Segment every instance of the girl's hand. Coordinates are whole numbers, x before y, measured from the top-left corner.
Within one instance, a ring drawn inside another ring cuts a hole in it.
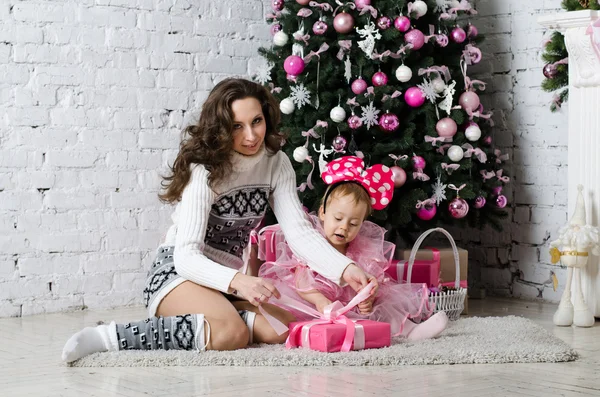
[[[368,314],[372,313],[373,309],[373,304],[375,299],[375,295],[371,295],[371,296],[359,304],[358,306],[360,314]]]
[[[281,296],[278,290],[269,280],[262,278],[245,275],[241,273],[237,273],[234,277],[230,284],[231,288],[237,291],[239,295],[248,300],[253,305],[258,307],[261,303],[265,303],[273,296],[280,298]]]

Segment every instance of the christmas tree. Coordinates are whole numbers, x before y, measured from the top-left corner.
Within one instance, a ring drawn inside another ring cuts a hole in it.
[[[544,52],[541,57],[546,63],[543,69],[543,73],[545,77],[542,83],[542,89],[547,92],[552,92],[557,91],[554,96],[550,105],[550,109],[554,112],[560,109],[563,103],[567,101],[568,97],[568,80],[568,54],[565,43],[564,35],[560,32],[554,31],[551,36],[544,44]],[[600,3],[588,0],[563,0],[562,4],[562,8],[567,11],[575,11],[587,9],[600,10]]]
[[[316,210],[326,187],[320,177],[320,169],[329,161],[345,155],[361,156],[366,165],[381,163],[393,168],[395,189],[393,201],[383,210],[374,212],[372,220],[392,230],[422,230],[441,224],[468,224],[481,227],[486,224],[501,228],[499,219],[506,216],[504,207],[508,204],[501,187],[510,180],[502,168],[507,157],[493,148],[490,113],[484,110],[477,93],[485,88],[485,83],[468,77],[468,67],[481,61],[482,54],[476,45],[481,39],[475,26],[464,18],[477,13],[468,0],[435,0],[407,2],[399,0],[357,0],[353,2],[296,0],[272,0],[273,12],[267,16],[273,36],[273,46],[259,49],[265,60],[254,78],[269,87],[279,100],[283,115],[281,130],[289,136],[283,150],[292,159],[297,175],[299,195],[304,205],[311,210]]]

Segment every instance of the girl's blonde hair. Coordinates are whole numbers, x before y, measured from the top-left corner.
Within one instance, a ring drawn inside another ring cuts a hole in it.
[[[338,198],[347,196],[351,196],[353,199],[355,204],[365,203],[367,207],[365,218],[366,219],[370,216],[373,210],[369,194],[363,186],[356,182],[348,181],[344,181],[329,186],[326,191],[325,194],[321,200],[321,206],[323,209],[323,213],[325,213],[327,204],[331,202],[332,198]]]

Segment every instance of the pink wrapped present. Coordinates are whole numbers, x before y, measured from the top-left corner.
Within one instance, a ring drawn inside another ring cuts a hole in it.
[[[440,275],[440,260],[438,255],[437,259],[429,260],[415,260],[413,265],[411,279],[411,283],[424,283],[429,287],[436,287],[439,285]],[[391,264],[386,270],[386,274],[396,281],[400,281],[407,282],[408,260],[392,260]],[[400,279],[399,275],[401,275],[401,279]]]
[[[271,298],[270,302],[284,308],[292,308],[315,318],[315,320],[291,323],[289,327],[289,335],[286,342],[286,348],[304,347],[323,352],[332,352],[356,350],[389,346],[391,342],[391,329],[390,324],[366,320],[351,320],[345,314],[368,297],[375,285],[372,281],[364,288],[344,307],[338,300],[326,307],[323,314],[311,307],[290,297],[283,296],[279,299]],[[261,305],[259,310],[279,336],[288,331],[288,327],[267,312]]]
[[[276,259],[277,247],[279,243],[285,241],[282,233],[277,233],[280,229],[279,224],[263,227],[258,233],[258,256],[260,260],[267,261],[275,261]]]
[[[318,321],[295,322],[290,324],[290,335],[288,340],[291,347],[302,347],[323,352],[335,352],[353,350],[358,350],[390,346],[391,340],[391,333],[390,324],[368,320],[354,320],[346,319],[347,323],[328,323],[324,324]],[[349,349],[344,349],[345,343],[350,335]]]

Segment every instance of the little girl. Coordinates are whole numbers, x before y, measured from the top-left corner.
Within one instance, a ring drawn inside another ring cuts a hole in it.
[[[390,201],[393,193],[391,171],[383,165],[375,165],[364,171],[364,162],[359,157],[347,156],[330,162],[322,176],[329,186],[324,196],[317,216],[311,215],[312,224],[340,253],[350,258],[379,283],[378,292],[358,305],[358,310],[349,312],[348,317],[366,319],[390,323],[392,334],[405,336],[408,340],[417,340],[435,337],[445,329],[448,320],[444,311],[431,316],[433,309],[428,302],[428,290],[426,284],[398,284],[383,273],[389,265],[395,246],[384,240],[385,229],[365,220],[373,209],[383,209]],[[326,306],[337,300],[346,305],[356,294],[355,290],[337,285],[311,269],[289,249],[285,242],[277,246],[277,258],[275,262],[267,262],[261,267],[259,275],[264,278],[272,279],[282,295],[313,304],[318,311],[323,312]],[[301,320],[312,319],[300,311],[281,305]]]

